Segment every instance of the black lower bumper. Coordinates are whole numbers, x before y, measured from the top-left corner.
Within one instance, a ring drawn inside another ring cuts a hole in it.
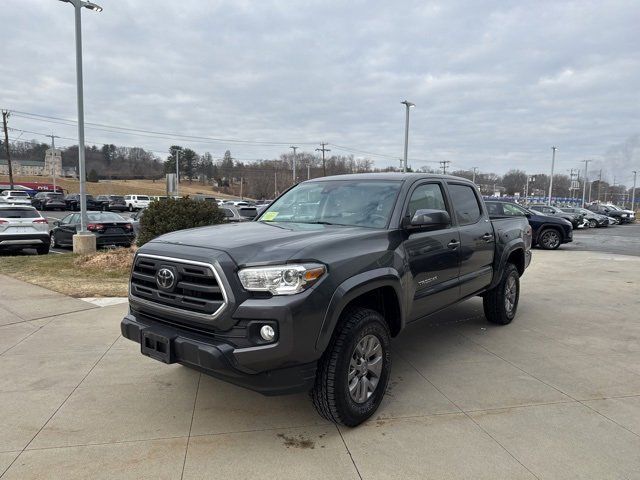
[[[32,234],[4,234],[0,236],[0,247],[21,247],[50,245],[50,236],[46,233],[34,233]]]
[[[249,373],[241,369],[234,359],[234,347],[226,343],[184,330],[160,324],[142,322],[129,313],[121,322],[121,332],[124,337],[141,344],[141,353],[164,363],[179,363],[233,384],[267,395],[279,395],[295,393],[309,390],[313,386],[317,366],[316,362],[257,373]]]

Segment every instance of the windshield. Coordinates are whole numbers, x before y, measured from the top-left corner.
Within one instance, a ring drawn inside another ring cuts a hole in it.
[[[19,191],[12,191],[7,194],[14,197],[27,197],[29,196],[27,192]]]
[[[330,224],[348,226],[359,226],[373,228],[386,228],[401,185],[401,181],[355,180],[334,180],[303,183],[293,188],[277,200],[262,213],[258,220],[268,222],[312,223]]]

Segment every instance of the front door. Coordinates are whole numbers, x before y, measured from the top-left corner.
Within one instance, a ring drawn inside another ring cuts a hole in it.
[[[446,227],[435,230],[421,231],[408,231],[408,237],[404,244],[408,264],[412,279],[411,283],[413,300],[410,310],[409,320],[413,321],[430,314],[458,300],[459,247],[460,241],[457,228],[451,224]],[[442,185],[438,182],[428,182],[419,184],[413,189],[406,209],[405,218],[411,219],[418,209],[431,209],[446,210],[451,214],[446,204]]]
[[[448,182],[448,188],[454,213],[459,227],[460,239],[460,296],[465,297],[473,294],[485,288],[491,283],[493,272],[493,265],[495,242],[493,227],[486,212],[483,211],[476,189],[470,185],[462,183]]]

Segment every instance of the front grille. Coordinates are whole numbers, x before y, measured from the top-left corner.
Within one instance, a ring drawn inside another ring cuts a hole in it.
[[[171,258],[139,254],[135,259],[131,276],[131,295],[148,302],[205,316],[210,318],[220,313],[226,305],[226,297],[220,280],[212,265],[203,263]],[[174,274],[175,278],[174,284],[169,288],[160,288],[156,280],[156,275],[161,268],[167,268]]]

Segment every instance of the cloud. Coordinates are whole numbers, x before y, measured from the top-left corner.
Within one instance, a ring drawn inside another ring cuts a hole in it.
[[[501,173],[513,167],[534,171],[548,169],[551,145],[559,145],[558,168],[575,168],[583,158],[602,158],[613,147],[639,132],[640,58],[636,47],[640,5],[633,1],[590,1],[462,2],[313,1],[296,4],[282,0],[248,1],[103,1],[103,13],[83,12],[86,120],[105,124],[212,137],[307,143],[325,141],[395,157],[375,159],[377,166],[396,165],[403,148],[404,111],[399,102],[405,98],[418,105],[411,112],[410,156],[414,167],[451,159],[453,168],[474,167]],[[72,7],[55,1],[4,0],[2,17],[9,20],[0,33],[3,54],[2,107],[75,119],[75,69]],[[286,148],[192,142],[189,147],[219,156],[229,147],[237,158],[273,158]],[[164,152],[172,141],[88,130],[88,140],[143,146]],[[12,117],[13,127],[73,137],[74,128]],[[616,168],[632,170],[633,159],[616,163]]]

